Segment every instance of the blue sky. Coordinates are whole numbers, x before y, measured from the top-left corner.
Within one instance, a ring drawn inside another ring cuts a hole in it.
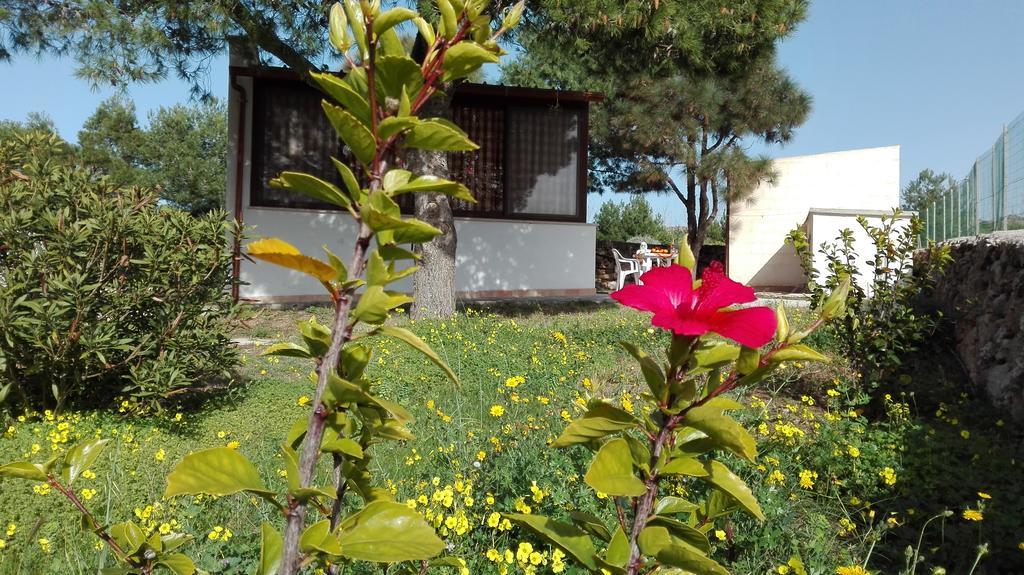
[[[901,180],[904,184],[926,167],[963,177],[976,157],[993,143],[1003,126],[1024,110],[1024,79],[1018,58],[1024,53],[1024,3],[1019,0],[987,0],[981,3],[958,0],[813,0],[809,17],[780,47],[780,62],[814,99],[812,114],[791,143],[781,148],[752,147],[753,151],[776,157],[897,144],[901,146]],[[46,111],[54,120],[62,136],[74,141],[83,122],[113,90],[95,89],[75,78],[72,61],[19,56],[11,63],[0,63],[0,119],[23,119],[31,111]],[[129,91],[143,116],[149,110],[188,100],[190,94],[185,84],[173,80],[156,84],[132,86]],[[652,197],[652,203],[671,225],[683,222],[681,203],[673,196]],[[225,96],[227,91],[226,60],[213,61],[208,85],[214,95]],[[605,200],[622,198],[610,195],[590,199],[591,213]]]

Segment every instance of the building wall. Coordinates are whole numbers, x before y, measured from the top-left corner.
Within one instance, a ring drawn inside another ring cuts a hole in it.
[[[843,229],[850,229],[853,233],[856,250],[856,266],[859,272],[858,283],[870,294],[873,272],[873,266],[868,262],[876,254],[871,238],[857,221],[857,215],[862,215],[872,227],[879,227],[883,225],[881,212],[856,214],[836,211],[810,214],[804,227],[811,245],[814,246],[813,264],[820,277],[827,275],[828,265],[827,258],[816,249],[821,243],[834,241]],[[909,224],[912,213],[903,213],[894,226],[895,230],[903,231]],[[804,279],[803,270],[799,270],[800,278]],[[909,265],[913,263],[909,259],[904,264]]]
[[[596,228],[593,224],[471,218],[455,218],[458,237],[456,289],[461,297],[478,298],[517,296],[569,295],[589,295],[595,293],[595,254]],[[246,141],[243,160],[241,216],[247,229],[247,238],[277,237],[290,243],[307,255],[323,257],[324,244],[347,263],[352,251],[356,229],[352,218],[343,212],[249,206],[251,147]],[[242,299],[270,302],[296,302],[323,299],[327,296],[320,284],[308,276],[271,264],[242,258],[240,269],[241,286],[238,293]],[[230,137],[227,207],[234,211],[236,145],[240,126],[241,100],[237,90],[231,89],[229,103]],[[252,83],[248,77],[237,77],[237,83],[250,95]],[[395,290],[412,291],[411,278],[394,284]],[[246,139],[251,133],[251,105],[246,107]]]
[[[775,183],[763,183],[746,199],[732,202],[729,209],[728,272],[733,279],[764,289],[801,289],[807,284],[793,249],[784,242],[791,230],[804,224],[811,210],[888,211],[899,205],[899,146],[889,146],[778,159],[773,162],[777,177]]]

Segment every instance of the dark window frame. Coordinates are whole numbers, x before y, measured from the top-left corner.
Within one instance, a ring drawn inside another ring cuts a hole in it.
[[[485,212],[460,209],[453,210],[453,215],[462,218],[528,221],[586,223],[589,128],[589,102],[601,99],[597,94],[474,84],[462,84],[452,98],[452,106],[472,106],[498,108],[507,112],[510,108],[529,107],[572,110],[578,114],[578,139],[575,214],[538,214],[515,212],[510,209],[508,194],[504,194],[502,211]],[[240,69],[232,68],[230,76],[249,76],[252,80],[252,88],[249,95],[252,114],[252,126],[247,143],[251,149],[249,207],[301,210],[342,211],[339,207],[303,198],[287,202],[282,202],[265,197],[263,191],[270,185],[259,178],[263,171],[266,132],[260,92],[269,84],[307,86],[292,73],[281,70]],[[503,189],[507,189],[507,173],[504,169],[508,152],[508,124],[504,123],[504,143],[501,158],[503,173]],[[403,202],[403,208],[411,207],[410,202]],[[344,145],[339,141],[339,156]]]

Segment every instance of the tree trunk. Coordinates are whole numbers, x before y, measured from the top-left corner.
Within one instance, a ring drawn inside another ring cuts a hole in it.
[[[450,198],[442,194],[422,193],[415,196],[415,217],[441,230],[442,234],[420,246],[420,269],[414,276],[414,301],[412,311],[413,319],[435,318],[440,319],[451,317],[455,311],[455,271],[457,238]],[[407,158],[409,167],[414,175],[432,175],[444,178],[450,178],[446,153],[426,150],[410,150]],[[421,117],[449,117],[449,97],[437,95],[422,108]]]

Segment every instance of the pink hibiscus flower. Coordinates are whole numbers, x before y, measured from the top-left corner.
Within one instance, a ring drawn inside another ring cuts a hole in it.
[[[694,290],[690,269],[677,265],[654,268],[640,276],[644,285],[628,285],[610,296],[620,303],[636,309],[653,312],[652,325],[670,330],[677,335],[697,336],[713,332],[748,347],[760,347],[772,339],[776,331],[777,323],[775,312],[769,307],[752,307],[740,309],[722,309],[738,304],[756,301],[753,289],[736,282],[725,276],[721,263],[715,262],[703,272],[701,285]]]

